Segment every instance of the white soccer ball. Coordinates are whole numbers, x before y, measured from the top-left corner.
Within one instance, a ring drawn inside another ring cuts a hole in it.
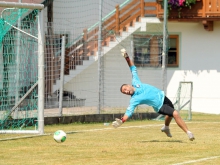
[[[54,134],[54,136],[53,137],[56,142],[60,143],[65,141],[66,139],[66,133],[65,132],[61,130],[57,130]]]

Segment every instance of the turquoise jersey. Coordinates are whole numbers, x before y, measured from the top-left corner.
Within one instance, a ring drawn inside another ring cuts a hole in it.
[[[128,117],[131,117],[136,107],[137,106],[141,104],[146,104],[150,106],[152,106],[156,113],[157,112],[158,112],[161,107],[162,107],[165,95],[164,92],[157,88],[148,84],[142,84],[138,76],[136,67],[135,66],[131,66],[130,68],[132,75],[132,85],[135,89],[135,91],[133,95],[131,97],[130,104],[127,109],[125,113]]]

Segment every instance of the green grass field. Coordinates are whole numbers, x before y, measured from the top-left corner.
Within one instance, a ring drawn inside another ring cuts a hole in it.
[[[3,165],[170,165],[174,164],[179,165],[185,164],[196,165],[205,165],[209,164],[216,165],[220,164],[220,152],[219,148],[220,142],[220,115],[210,115],[197,113],[193,113],[192,121],[186,121],[188,128],[194,133],[196,140],[194,141],[189,141],[187,136],[173,121],[170,127],[173,137],[171,138],[166,137],[160,130],[163,124],[163,121],[146,120],[138,121],[129,121],[125,123],[119,128],[115,129],[110,125],[105,127],[103,123],[83,124],[53,125],[45,126],[45,136],[40,136],[10,140],[0,141],[0,164]],[[67,132],[67,140],[63,143],[56,143],[53,139],[53,134],[57,129],[61,129]],[[10,135],[0,134],[0,139],[5,139]]]

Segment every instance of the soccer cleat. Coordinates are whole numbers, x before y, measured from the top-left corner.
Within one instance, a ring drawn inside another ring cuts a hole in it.
[[[171,132],[170,134],[170,129],[167,129],[163,126],[161,129],[161,131],[165,133],[168,137],[172,137]]]
[[[189,138],[190,142],[191,141],[195,140],[195,138],[193,134],[194,133],[188,132],[187,133],[187,134]]]

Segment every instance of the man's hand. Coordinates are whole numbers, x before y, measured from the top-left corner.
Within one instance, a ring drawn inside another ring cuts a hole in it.
[[[121,49],[121,53],[123,57],[124,57],[127,62],[129,66],[129,67],[134,65],[132,61],[132,59],[131,61],[125,49],[123,49],[125,48]]]
[[[113,127],[116,128],[120,127],[123,123],[124,122],[120,119],[116,118],[114,122],[112,124]]]
[[[125,48],[121,49],[121,53],[124,58],[128,57],[128,55],[125,49],[123,49]]]

